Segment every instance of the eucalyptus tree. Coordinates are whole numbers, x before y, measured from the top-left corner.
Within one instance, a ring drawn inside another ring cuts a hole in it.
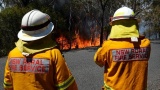
[[[96,38],[97,37],[93,34],[96,33],[102,34],[100,36],[101,43],[103,38],[103,33],[104,25],[105,27],[107,26],[108,28],[109,24],[106,24],[106,23],[110,22],[108,21],[109,19],[110,14],[111,16],[112,8],[116,6],[113,4],[112,4],[114,0],[110,1],[112,0],[98,0],[100,1],[96,0],[70,0],[72,8],[70,11],[73,13],[71,13],[72,15],[72,26],[74,26],[74,28],[78,28],[78,32],[82,37],[84,39],[92,39],[93,42],[95,37]],[[64,11],[68,11],[70,10],[66,10]],[[94,31],[93,29],[94,27]],[[105,22],[105,25],[104,24]]]
[[[149,29],[145,32],[149,34],[148,35],[150,38],[152,35],[155,36],[155,39],[159,38],[160,29],[159,24],[160,26],[160,17],[159,19],[160,15],[160,4],[159,6],[160,1],[158,0],[153,0],[152,4],[151,2],[151,7],[146,11],[144,16],[145,18],[146,25],[148,28]]]
[[[98,13],[99,12],[98,7],[96,2],[92,0],[70,0],[69,6],[67,3],[65,10],[64,8],[63,12],[64,10],[65,14],[68,13],[68,18],[70,19],[68,19],[71,26],[70,31],[74,33],[74,36],[72,33],[72,39],[70,40],[74,39],[75,35],[79,35],[81,39],[86,40],[88,40],[93,39],[91,29],[96,26],[96,22],[98,21],[97,19],[99,18]]]
[[[109,27],[109,17],[113,14],[114,10],[114,7],[115,9],[118,5],[119,7],[119,4],[116,5],[116,1],[112,0],[97,0],[98,3],[101,9],[100,8],[101,16],[101,20],[100,18],[101,23],[101,27],[100,38],[100,45],[101,47],[104,39],[103,36],[104,38],[104,24],[106,21],[106,26]],[[109,30],[105,30],[107,31],[107,36],[106,36],[107,38],[109,34]]]

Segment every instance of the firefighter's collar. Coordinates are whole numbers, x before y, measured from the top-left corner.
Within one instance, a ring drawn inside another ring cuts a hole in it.
[[[56,42],[51,39],[46,37],[47,38],[45,38],[31,42],[27,42],[23,41],[20,39],[14,44],[16,44],[16,48],[17,46],[18,48],[22,53],[23,55],[28,56],[29,54],[33,54],[46,50],[53,48],[57,46]]]
[[[136,37],[137,39],[139,37],[138,24],[136,20],[117,20],[119,21],[115,21],[112,26],[110,36],[109,34],[109,38],[133,38],[134,41]]]

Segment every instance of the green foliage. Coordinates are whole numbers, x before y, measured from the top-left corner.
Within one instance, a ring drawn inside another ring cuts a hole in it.
[[[7,53],[15,47],[15,43],[18,39],[17,35],[21,28],[20,29],[21,24],[21,20],[24,15],[29,11],[33,9],[37,9],[50,15],[51,17],[51,21],[54,23],[55,27],[55,32],[57,27],[61,30],[63,30],[67,29],[65,25],[65,21],[59,12],[54,11],[52,7],[46,7],[46,5],[44,5],[40,3],[40,5],[37,1],[37,3],[31,3],[29,4],[25,7],[20,7],[17,5],[12,7],[8,7],[1,11],[0,14],[0,46],[1,44],[0,49],[0,57],[9,54]],[[58,23],[57,25],[55,24]],[[58,29],[57,30],[58,32]]]
[[[150,35],[147,37],[152,37],[150,36],[155,35],[160,32],[160,26],[159,28],[160,22],[160,17],[159,19],[160,15],[160,4],[159,6],[160,1],[158,0],[153,0],[153,1],[150,8],[148,8],[148,9],[145,13],[144,18],[145,16],[146,26],[149,26],[147,27],[151,30],[146,30],[146,34]]]
[[[0,56],[5,55],[7,54],[9,50],[13,49],[15,45],[14,44],[15,41],[17,41],[17,34],[20,29],[21,21],[21,19],[26,10],[26,9],[15,7],[11,7],[13,8],[6,8],[5,10],[1,11],[0,16],[0,41],[1,45],[0,50]]]

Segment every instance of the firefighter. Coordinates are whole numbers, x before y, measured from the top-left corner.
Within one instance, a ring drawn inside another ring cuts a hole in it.
[[[148,39],[143,36],[139,35],[138,24],[139,20],[137,19],[136,18],[134,13],[132,9],[124,6],[125,7],[122,7],[117,10],[116,11],[111,19],[110,24],[112,26],[110,36],[109,34],[108,40],[104,41],[102,45],[102,47],[98,48],[97,52],[95,53],[94,58],[95,63],[101,67],[105,66],[104,67],[104,85],[102,89],[103,90],[146,90],[147,88],[148,61],[150,56],[150,52],[151,48],[149,39]]]
[[[51,39],[52,34],[53,32],[54,26],[50,19],[49,15],[38,10],[34,9],[25,14],[22,19],[21,25],[21,29],[18,33],[18,36],[19,40],[15,43],[16,47],[12,50],[9,53],[8,58],[6,62],[4,77],[4,89],[7,90],[78,90],[78,88],[75,79],[72,75],[65,61],[65,60],[60,51],[57,47],[56,42]]]

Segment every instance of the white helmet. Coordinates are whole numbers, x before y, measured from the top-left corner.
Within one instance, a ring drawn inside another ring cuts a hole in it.
[[[134,11],[131,9],[127,7],[122,7],[117,10],[116,11],[113,16],[113,17],[110,18],[111,23],[112,22],[117,20],[126,19],[136,19],[135,16]]]
[[[52,22],[50,21],[50,17],[49,15],[42,12],[38,10],[32,10],[30,11],[23,16],[21,24],[21,29],[18,34],[18,38],[25,41],[31,41],[40,39],[46,36],[52,32],[54,28],[54,26]]]

